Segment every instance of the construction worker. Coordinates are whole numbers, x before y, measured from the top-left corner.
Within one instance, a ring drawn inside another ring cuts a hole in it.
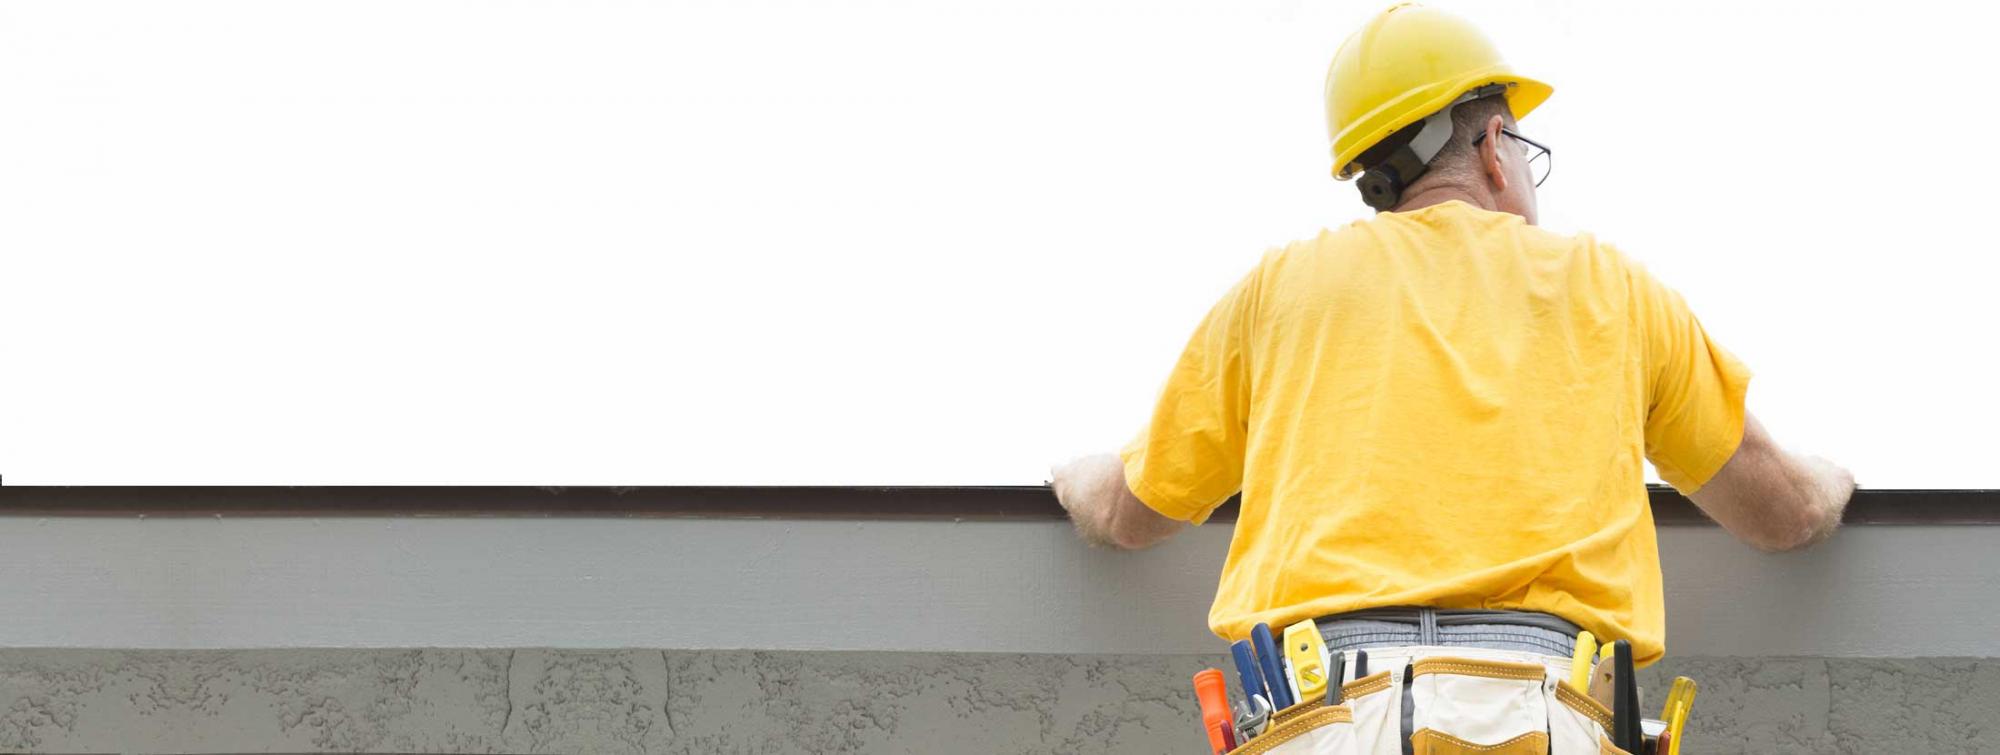
[[[1750,371],[1708,335],[1680,296],[1604,240],[1538,229],[1536,187],[1548,176],[1549,154],[1518,122],[1551,94],[1551,86],[1515,73],[1481,31],[1452,15],[1406,3],[1379,14],[1340,46],[1327,74],[1325,98],[1335,177],[1355,181],[1374,216],[1271,251],[1205,316],[1172,369],[1147,427],[1119,453],[1077,459],[1053,469],[1053,488],[1084,541],[1126,549],[1146,548],[1170,537],[1240,492],[1240,511],[1208,619],[1213,632],[1230,641],[1246,639],[1258,623],[1279,627],[1315,618],[1330,653],[1367,648],[1380,659],[1418,657],[1423,647],[1569,665],[1578,629],[1629,642],[1639,666],[1659,660],[1665,651],[1662,578],[1641,458],[1730,533],[1757,549],[1784,552],[1831,536],[1854,487],[1851,475],[1831,462],[1787,453],[1744,408]],[[1399,745],[1412,748],[1411,679],[1399,659],[1391,676],[1403,689]]]

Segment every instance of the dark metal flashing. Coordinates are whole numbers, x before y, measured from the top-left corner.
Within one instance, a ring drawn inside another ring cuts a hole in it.
[[[854,519],[1028,521],[1061,519],[1065,515],[1047,486],[879,487],[692,487],[363,486],[36,487],[0,486],[0,516],[323,517],[366,516],[458,517],[650,517],[782,519]],[[2000,525],[2000,490],[1861,490],[1848,509],[1845,523],[1873,525]],[[1693,504],[1668,487],[1649,488],[1655,521],[1666,526],[1709,524],[1708,520]],[[1238,505],[1233,499],[1214,512],[1211,521],[1235,521]]]

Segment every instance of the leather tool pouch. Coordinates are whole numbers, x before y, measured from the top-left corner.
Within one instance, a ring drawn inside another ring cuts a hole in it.
[[[1454,755],[1473,752],[1482,755],[1539,755],[1549,752],[1548,711],[1544,685],[1548,671],[1540,664],[1439,657],[1415,661],[1412,672],[1413,729],[1412,740],[1414,755]]]
[[[1403,674],[1408,672],[1412,707],[1411,751],[1419,755],[1543,755],[1628,755],[1609,743],[1611,712],[1561,680],[1561,674],[1543,664],[1438,656],[1422,658],[1393,671],[1384,671],[1343,685],[1343,703],[1330,707],[1317,700],[1303,702],[1275,714],[1271,728],[1232,751],[1232,755],[1401,755],[1404,751],[1402,735]]]
[[[1343,684],[1341,705],[1326,706],[1322,700],[1311,700],[1294,705],[1276,714],[1269,730],[1232,751],[1232,755],[1351,755],[1400,755],[1400,688],[1391,672],[1385,671]]]

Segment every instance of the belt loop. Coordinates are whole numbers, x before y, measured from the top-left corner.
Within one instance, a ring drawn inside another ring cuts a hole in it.
[[[1420,644],[1428,646],[1438,644],[1437,613],[1436,609],[1429,607],[1420,607],[1419,612],[1419,624]]]

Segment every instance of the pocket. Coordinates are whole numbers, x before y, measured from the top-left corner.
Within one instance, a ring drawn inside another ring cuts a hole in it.
[[[1350,755],[1354,752],[1351,712],[1345,705],[1306,707],[1304,703],[1287,708],[1289,716],[1261,735],[1231,751],[1229,755]]]
[[[1274,713],[1271,718],[1271,725],[1274,730],[1292,719],[1297,718],[1313,711],[1326,707],[1322,699],[1311,699],[1296,703]]]
[[[1395,675],[1386,670],[1344,684],[1342,688],[1343,706],[1351,710],[1353,737],[1353,752],[1362,755],[1402,755],[1401,726],[1401,693]]]
[[[1482,753],[1489,755],[1550,752],[1549,713],[1545,689],[1547,670],[1543,665],[1436,656],[1416,661],[1412,666],[1413,744],[1415,753]]]
[[[1547,735],[1540,732],[1527,733],[1495,745],[1479,745],[1431,730],[1418,730],[1412,737],[1413,755],[1544,755],[1549,752]]]
[[[1606,734],[1611,730],[1612,712],[1566,681],[1557,681],[1551,689],[1551,696],[1549,727],[1551,750],[1555,755],[1600,755],[1609,744]]]

